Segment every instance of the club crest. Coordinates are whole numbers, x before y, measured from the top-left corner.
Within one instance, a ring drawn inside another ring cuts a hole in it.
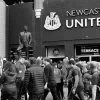
[[[50,16],[47,16],[45,21],[44,28],[48,30],[55,30],[59,28],[60,28],[61,25],[60,20],[58,15],[54,15],[57,13],[55,12],[50,12]]]

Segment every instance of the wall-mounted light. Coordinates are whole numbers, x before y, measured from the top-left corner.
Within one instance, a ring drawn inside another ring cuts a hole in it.
[[[35,13],[36,18],[40,18],[41,17],[41,13],[42,9],[37,9],[36,8]]]
[[[41,13],[43,8],[43,4],[44,0],[34,0],[34,6],[35,14],[36,18],[40,18],[41,17]]]

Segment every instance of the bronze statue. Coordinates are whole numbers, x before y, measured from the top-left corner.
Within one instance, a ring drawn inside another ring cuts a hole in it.
[[[32,35],[29,31],[28,33],[28,28],[25,24],[24,29],[24,31],[22,32],[20,32],[19,39],[19,45],[17,49],[18,52],[19,50],[19,52],[23,49],[25,49],[28,57],[28,54],[29,56],[28,51],[30,46],[31,46],[32,39]]]

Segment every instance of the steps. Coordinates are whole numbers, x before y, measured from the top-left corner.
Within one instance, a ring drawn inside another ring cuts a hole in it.
[[[12,48],[10,51],[10,59],[13,60],[18,59],[17,50],[16,52],[17,49],[16,48]],[[27,54],[25,49],[22,49],[22,51],[21,56],[26,59],[27,58]],[[29,56],[29,57],[33,57],[33,47],[29,47],[29,52],[28,50],[29,54],[28,52]]]

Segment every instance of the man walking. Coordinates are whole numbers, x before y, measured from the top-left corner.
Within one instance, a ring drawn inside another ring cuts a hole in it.
[[[59,100],[59,98],[57,94],[56,87],[56,83],[54,75],[54,71],[52,65],[50,64],[51,60],[48,58],[44,58],[43,63],[44,61],[45,66],[44,70],[46,78],[47,83],[47,87],[48,89],[46,89],[44,90],[44,94],[41,100],[45,100],[45,99],[49,92],[49,90],[50,89],[52,95],[54,100]]]
[[[84,85],[83,86],[82,75],[80,70],[79,67],[78,67],[75,65],[75,62],[74,59],[70,59],[69,64],[72,67],[72,69],[70,69],[69,74],[67,78],[69,80],[72,79],[72,84],[73,84],[73,86],[71,90],[71,94],[69,94],[69,100],[70,100],[70,98],[75,97],[75,96],[77,94],[80,100],[85,100],[85,98],[84,98],[84,92],[83,91],[84,90]],[[71,95],[72,94],[72,95]],[[75,99],[75,98],[74,99]]]
[[[22,99],[21,98],[21,93],[23,84],[24,76],[26,70],[26,66],[24,65],[24,61],[25,59],[21,57],[20,53],[19,55],[19,59],[16,63],[16,67],[17,73],[18,74],[17,77],[17,81],[18,95],[18,100]]]
[[[26,94],[24,93],[28,91],[29,96],[29,100],[40,100],[44,92],[45,79],[44,70],[41,66],[40,68],[38,64],[37,66],[37,63],[36,58],[33,57],[29,58],[29,59],[31,66],[31,67],[26,70],[25,75],[23,89],[22,94]]]

